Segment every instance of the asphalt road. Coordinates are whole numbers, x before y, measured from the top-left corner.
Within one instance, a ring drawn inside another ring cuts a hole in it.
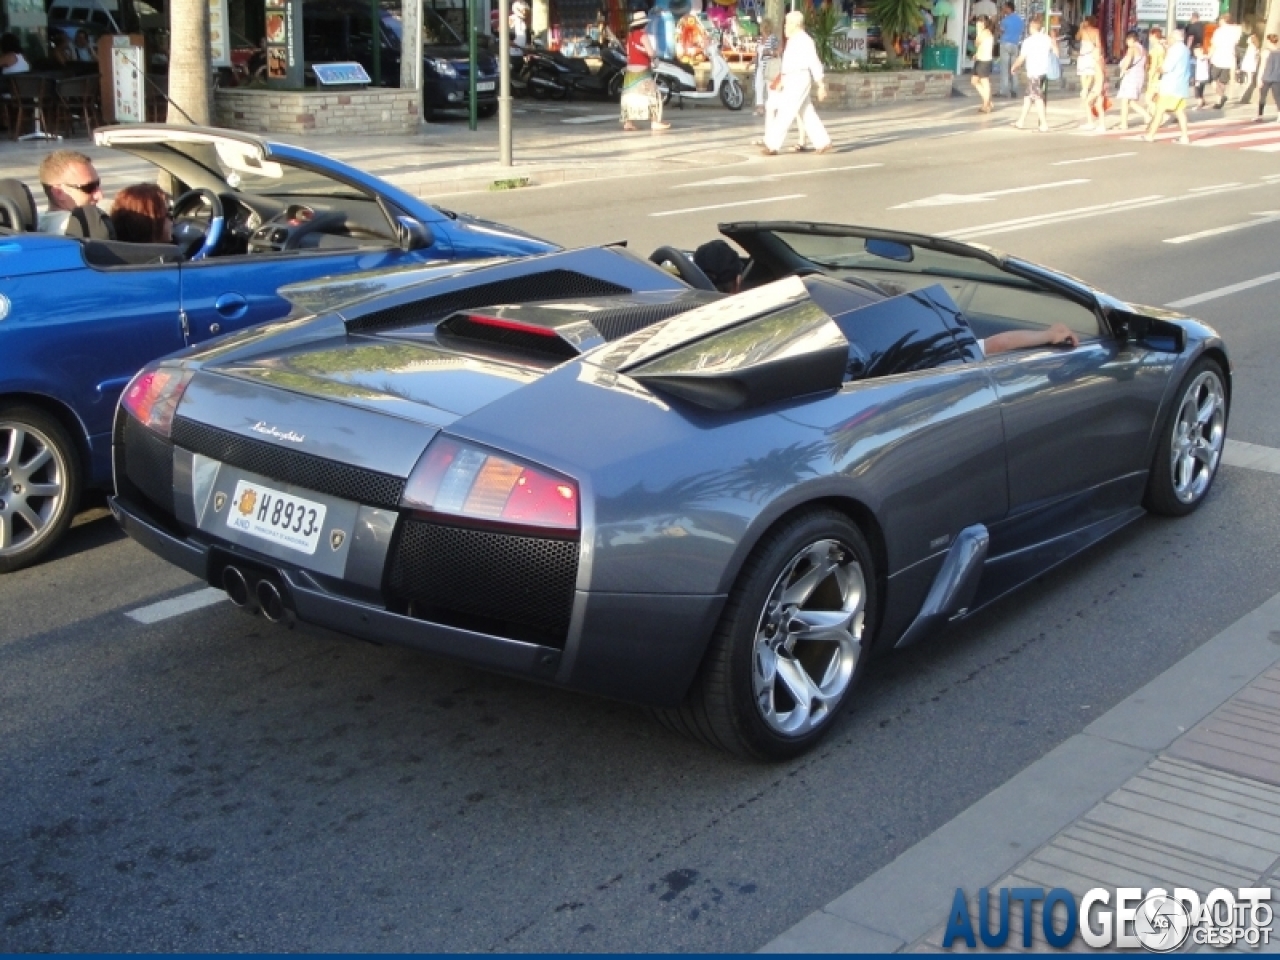
[[[669,734],[632,707],[571,695],[304,628],[282,630],[218,604],[145,626],[124,613],[200,586],[120,536],[106,519],[85,517],[54,561],[0,579],[0,951],[219,951],[752,950],[864,878],[1280,589],[1278,475],[1225,467],[1203,509],[1183,521],[1150,518],[930,644],[876,661],[836,732],[816,754],[779,767],[742,764]],[[715,163],[698,162],[698,116],[675,117],[692,158],[687,171],[455,199],[452,204],[572,245],[626,238],[642,254],[665,242],[689,248],[714,235],[717,220],[783,218],[850,221],[957,234],[1054,265],[1129,300],[1164,305],[1274,273],[1280,220],[1171,245],[1166,240],[1250,221],[1280,207],[1280,170],[1272,153],[1017,131],[991,121],[906,126],[878,144],[845,139],[834,155],[764,158],[742,145],[717,150]],[[1234,356],[1237,387],[1230,436],[1280,448],[1275,282],[1187,307],[1223,331]],[[902,904],[944,915],[946,904]]]

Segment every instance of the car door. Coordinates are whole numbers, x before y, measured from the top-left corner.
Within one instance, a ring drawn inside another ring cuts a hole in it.
[[[302,251],[208,259],[183,264],[181,270],[181,301],[182,319],[188,343],[198,343],[218,335],[284,316],[289,311],[289,303],[277,292],[284,285],[330,276],[422,262],[423,255],[389,247],[384,249],[325,251]]]

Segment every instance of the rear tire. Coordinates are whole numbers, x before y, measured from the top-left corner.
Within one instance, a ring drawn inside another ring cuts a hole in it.
[[[660,721],[672,730],[746,758],[776,761],[793,758],[811,748],[830,731],[850,696],[866,660],[876,615],[876,577],[871,551],[861,531],[845,515],[824,508],[800,514],[767,534],[754,550],[734,586],[693,687],[681,707],[653,711]]]
[[[14,571],[35,563],[59,541],[71,523],[79,500],[81,475],[78,452],[74,440],[58,420],[41,409],[28,406],[13,406],[0,410],[0,574]]]
[[[722,84],[720,90],[720,97],[725,107],[732,111],[742,110],[745,100],[745,95],[742,87],[736,78],[731,75]]]
[[[670,103],[673,95],[671,81],[663,75],[658,75],[653,79],[661,101],[664,107]]]
[[[1228,405],[1223,369],[1215,360],[1205,357],[1194,364],[1179,387],[1175,403],[1168,412],[1160,429],[1143,504],[1151,512],[1168,516],[1184,516],[1196,510],[1207,496],[1217,473],[1225,443]]]

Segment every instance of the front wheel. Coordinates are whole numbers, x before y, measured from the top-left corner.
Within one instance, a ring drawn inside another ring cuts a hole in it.
[[[658,711],[659,719],[671,728],[741,756],[767,760],[785,760],[805,752],[827,734],[848,698],[864,663],[875,618],[876,578],[872,554],[859,528],[844,515],[830,510],[815,510],[796,517],[766,536],[753,552],[734,587],[693,689],[681,707]]]
[[[0,410],[0,573],[12,572],[34,563],[58,541],[71,523],[79,496],[80,474],[77,453],[73,439],[57,420],[40,409],[24,406],[15,406]]]
[[[1170,410],[1160,432],[1143,504],[1152,512],[1170,516],[1184,516],[1195,510],[1205,499],[1216,475],[1225,443],[1228,402],[1223,371],[1218,362],[1205,357],[1194,365],[1179,388],[1176,405]]]
[[[745,96],[742,86],[735,77],[729,76],[722,84],[720,90],[720,97],[725,107],[732,111],[738,111],[744,106]]]

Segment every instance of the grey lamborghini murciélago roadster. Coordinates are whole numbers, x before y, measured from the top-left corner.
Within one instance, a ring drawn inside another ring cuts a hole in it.
[[[681,252],[663,247],[650,259],[674,264],[680,278],[615,246],[354,278],[293,289],[290,318],[234,334],[146,368],[127,388],[115,425],[116,517],[136,540],[273,620],[293,618],[531,678],[650,705],[669,726],[745,756],[782,759],[808,748],[832,726],[871,650],[904,646],[979,608],[1142,515],[1190,513],[1206,498],[1222,453],[1231,387],[1229,360],[1218,334],[1194,320],[1117,301],[1068,276],[977,246],[923,236],[807,223],[726,223],[721,231],[750,254],[743,294],[722,297]],[[984,355],[982,337],[1055,323],[1075,330],[1080,344]]]

